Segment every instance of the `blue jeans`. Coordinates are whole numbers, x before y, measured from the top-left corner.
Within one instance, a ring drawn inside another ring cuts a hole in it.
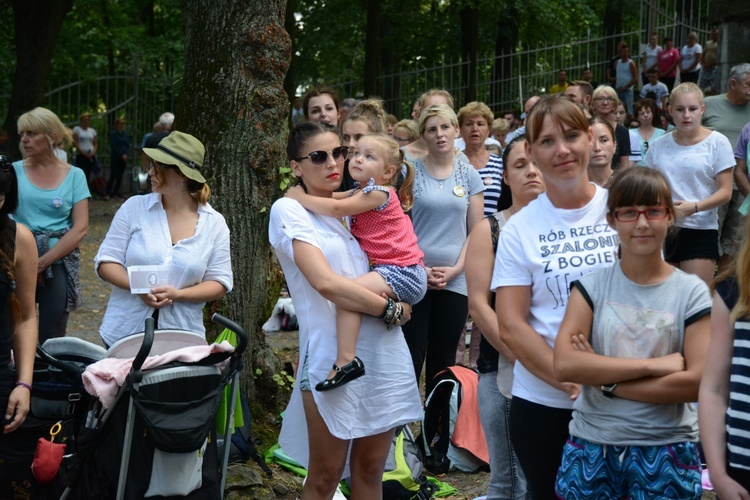
[[[524,475],[511,444],[508,417],[510,410],[510,400],[506,399],[499,391],[497,383],[497,372],[479,373],[478,396],[478,402],[480,418],[489,451],[491,476],[486,496],[486,500],[523,499],[527,494],[526,481]]]
[[[629,116],[633,114],[633,104],[634,96],[633,89],[631,88],[621,92],[617,92],[618,97],[624,106]],[[628,124],[625,125],[627,128]]]

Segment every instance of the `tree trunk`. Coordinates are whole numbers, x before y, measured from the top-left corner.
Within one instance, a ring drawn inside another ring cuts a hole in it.
[[[268,377],[279,371],[273,353],[267,346],[260,326],[266,318],[267,302],[276,300],[280,280],[268,241],[267,232],[270,205],[279,194],[279,167],[283,164],[289,106],[283,83],[291,55],[291,42],[284,28],[285,0],[186,0],[183,13],[185,36],[185,75],[177,117],[178,128],[198,137],[206,146],[206,176],[213,193],[211,204],[224,215],[231,231],[234,290],[226,297],[226,314],[244,327],[250,336],[242,378],[243,390],[252,398],[258,395],[253,378],[258,367]]]
[[[366,0],[367,11],[365,46],[364,81],[364,93],[365,97],[380,95],[378,87],[378,77],[380,73],[379,69],[380,63],[379,58],[380,54],[379,45],[380,9],[380,0]]]
[[[603,23],[606,37],[605,44],[607,57],[606,61],[609,62],[609,59],[617,55],[617,46],[620,40],[616,35],[622,34],[622,19],[624,12],[625,3],[621,0],[607,0],[604,15]],[[605,68],[605,73],[599,76],[593,77],[604,83],[608,83],[608,81]]]
[[[727,92],[729,74],[732,67],[748,61],[747,55],[750,51],[750,5],[746,2],[736,2],[732,0],[715,0],[711,6],[712,15],[711,22],[719,24],[718,64],[720,92]]]
[[[288,123],[291,130],[292,127],[292,115],[291,113],[294,100],[297,90],[296,74],[297,60],[297,56],[294,54],[295,50],[297,31],[297,26],[294,14],[297,0],[289,0],[286,2],[285,19],[285,28],[290,38],[291,43],[290,50],[291,55],[288,69],[284,79],[284,89],[287,94],[289,103],[288,108]]]
[[[16,69],[13,79],[11,96],[4,124],[9,136],[8,142],[11,158],[16,159],[20,158],[18,147],[19,139],[16,123],[19,116],[43,103],[45,87],[56,42],[65,17],[72,8],[74,0],[11,0],[14,16],[16,48]]]

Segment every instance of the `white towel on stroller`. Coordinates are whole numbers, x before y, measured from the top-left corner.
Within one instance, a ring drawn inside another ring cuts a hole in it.
[[[98,398],[105,409],[110,407],[113,402],[119,387],[123,385],[131,368],[134,358],[123,359],[111,358],[105,358],[88,366],[82,376],[85,387],[88,393]],[[192,346],[179,349],[158,355],[149,357],[144,361],[142,369],[149,369],[165,365],[175,361],[190,362],[197,362],[211,354],[221,352],[231,352],[235,349],[229,342],[224,341],[218,344],[214,343],[206,346]],[[230,360],[225,360],[218,364],[219,368],[223,369]]]

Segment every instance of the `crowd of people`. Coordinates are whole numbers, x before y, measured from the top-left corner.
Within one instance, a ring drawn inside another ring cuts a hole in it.
[[[554,94],[529,97],[522,111],[493,111],[483,102],[470,102],[457,109],[452,94],[440,88],[427,91],[414,103],[410,119],[389,116],[379,98],[343,100],[331,88],[315,88],[294,102],[286,155],[297,184],[271,207],[268,236],[283,271],[299,322],[299,366],[279,441],[285,452],[309,470],[301,498],[331,498],[341,478],[349,475],[354,497],[381,498],[383,469],[396,427],[422,419],[421,383],[427,396],[442,369],[464,362],[477,371],[478,411],[488,446],[491,474],[486,498],[701,498],[703,462],[720,498],[750,498],[750,452],[744,343],[750,317],[750,254],[744,197],[750,190],[746,158],[750,141],[750,63],[731,67],[726,93],[707,97],[697,81],[717,89],[714,59],[701,67],[701,49],[692,33],[681,54],[652,35],[641,72],[623,44],[607,75],[611,85],[592,85],[590,73],[570,82],[561,70]],[[24,160],[0,163],[0,294],[4,320],[0,326],[0,408],[6,409],[4,433],[18,428],[29,409],[34,345],[65,334],[68,314],[81,305],[79,245],[88,230],[89,176],[97,167],[98,138],[86,113],[72,132],[51,111],[39,107],[18,118]],[[229,227],[208,202],[212,193],[203,174],[206,149],[196,137],[172,129],[174,116],[167,112],[141,144],[152,192],[123,201],[93,262],[98,276],[113,286],[99,335],[107,347],[138,331],[149,316],[162,328],[204,332],[202,305],[225,296],[233,287]],[[131,150],[123,119],[112,130],[110,197],[117,197]],[[129,266],[160,266],[170,279],[144,293],[131,293]],[[75,144],[77,167],[60,160],[54,150],[67,143]],[[468,356],[464,355],[467,318],[474,322]]]
[[[732,67],[726,93],[705,98],[694,64],[683,65],[684,77],[668,92],[660,81],[658,51],[639,81],[634,64],[626,67],[629,78],[620,88],[558,77],[559,94],[530,97],[523,112],[494,113],[482,102],[471,102],[454,112],[454,98],[444,90],[429,90],[413,105],[412,120],[398,122],[391,133],[403,153],[386,155],[372,144],[385,139],[382,127],[340,121],[338,96],[332,89],[316,88],[303,102],[304,119],[290,134],[288,160],[300,184],[272,207],[269,233],[299,312],[302,383],[296,385],[290,408],[307,417],[306,433],[323,432],[326,440],[352,452],[318,459],[313,441],[305,441],[296,421],[283,424],[281,445],[311,470],[303,498],[329,498],[344,468],[360,475],[361,491],[368,491],[369,460],[385,460],[386,446],[367,457],[355,453],[363,439],[380,440],[386,427],[353,429],[353,418],[345,426],[333,407],[345,401],[355,409],[367,404],[372,388],[394,387],[393,392],[377,392],[387,407],[401,408],[376,421],[393,423],[414,410],[413,391],[423,382],[425,396],[432,390],[436,373],[463,361],[478,372],[478,408],[490,455],[490,480],[486,498],[701,498],[704,464],[720,498],[748,498],[748,447],[745,442],[747,385],[733,379],[746,371],[733,335],[743,340],[749,305],[742,288],[750,250],[739,205],[748,189],[746,158],[750,128],[750,64]],[[384,280],[370,237],[377,235],[403,273],[420,257],[427,275],[425,297],[417,301],[392,293],[414,279],[393,273],[385,288],[368,283],[368,268]],[[380,368],[380,352],[370,350],[373,342],[386,343],[382,331],[388,332],[386,352],[402,363],[406,346],[415,372],[408,390],[402,372]],[[363,325],[355,341],[337,321],[337,310],[354,310]],[[347,111],[350,118],[364,112],[385,118],[383,106],[370,97]],[[410,219],[382,219],[397,195]],[[466,316],[472,321],[477,346],[464,356]],[[403,239],[404,222],[416,238],[418,252],[394,245]],[[627,108],[628,90],[637,85],[650,86]],[[360,261],[359,247],[373,266],[354,271],[348,260]],[[341,335],[349,338],[348,356],[341,356]],[[375,200],[373,187],[392,184],[406,189],[384,188]],[[346,193],[337,192],[342,179],[352,179]],[[377,232],[360,233],[363,223],[376,225]],[[733,197],[733,178],[738,177],[739,195]],[[415,257],[399,265],[397,255]],[[357,376],[347,377],[354,359]],[[341,253],[358,239],[362,245]]]

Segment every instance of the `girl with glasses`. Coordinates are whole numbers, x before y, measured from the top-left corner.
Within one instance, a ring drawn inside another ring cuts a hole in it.
[[[658,170],[666,176],[672,188],[679,231],[670,234],[665,247],[665,259],[686,272],[698,275],[708,284],[713,278],[718,256],[718,223],[717,208],[730,201],[732,190],[733,168],[736,162],[729,140],[722,134],[702,126],[701,119],[705,111],[702,90],[693,83],[683,83],[674,89],[670,97],[669,111],[675,122],[676,130],[654,141],[646,154],[644,162],[648,167]]]
[[[368,259],[360,245],[339,219],[308,211],[297,201],[286,197],[276,201],[270,211],[269,240],[275,250],[292,296],[300,326],[299,335],[300,356],[297,380],[283,422],[279,441],[285,452],[308,469],[309,473],[303,489],[302,498],[331,498],[341,478],[351,474],[353,495],[359,498],[381,498],[383,470],[395,427],[419,420],[422,415],[419,393],[409,367],[409,353],[400,327],[389,328],[395,318],[389,301],[353,280],[369,272]],[[330,157],[324,165],[316,165],[309,159],[303,159],[313,151],[332,151],[342,145],[334,128],[319,123],[303,122],[290,132],[287,148],[291,168],[308,195],[330,199],[341,183],[344,162]],[[326,379],[337,344],[336,315],[337,307],[364,314],[356,346],[357,354],[367,366],[367,377],[355,380],[334,391],[322,392],[312,390],[313,385]],[[409,316],[409,305],[401,303],[404,322]]]
[[[658,172],[641,167],[633,167],[617,176],[610,187],[607,205],[607,222],[618,232],[622,259],[613,265],[582,277],[572,283],[570,297],[554,348],[554,371],[557,379],[582,384],[581,394],[575,402],[569,438],[565,445],[555,487],[558,498],[666,498],[701,499],[701,464],[697,449],[698,425],[695,405],[711,332],[710,317],[711,302],[707,286],[698,277],[682,272],[663,260],[662,247],[669,228],[675,221],[675,208],[667,179]]]
[[[357,239],[372,265],[372,271],[354,280],[375,293],[390,297],[387,308],[400,308],[393,300],[406,302],[413,305],[422,299],[426,292],[427,277],[422,260],[423,252],[419,249],[410,218],[403,211],[411,209],[412,199],[411,187],[414,176],[413,168],[409,164],[406,178],[397,193],[394,187],[404,161],[403,154],[395,140],[383,133],[360,137],[348,166],[350,174],[361,188],[329,198],[308,195],[301,186],[292,187],[285,196],[297,200],[305,209],[331,217],[351,216],[349,229]],[[325,391],[334,389],[365,374],[365,365],[355,354],[358,334],[361,324],[361,313],[337,307],[337,357],[328,377],[315,386],[316,391]]]

